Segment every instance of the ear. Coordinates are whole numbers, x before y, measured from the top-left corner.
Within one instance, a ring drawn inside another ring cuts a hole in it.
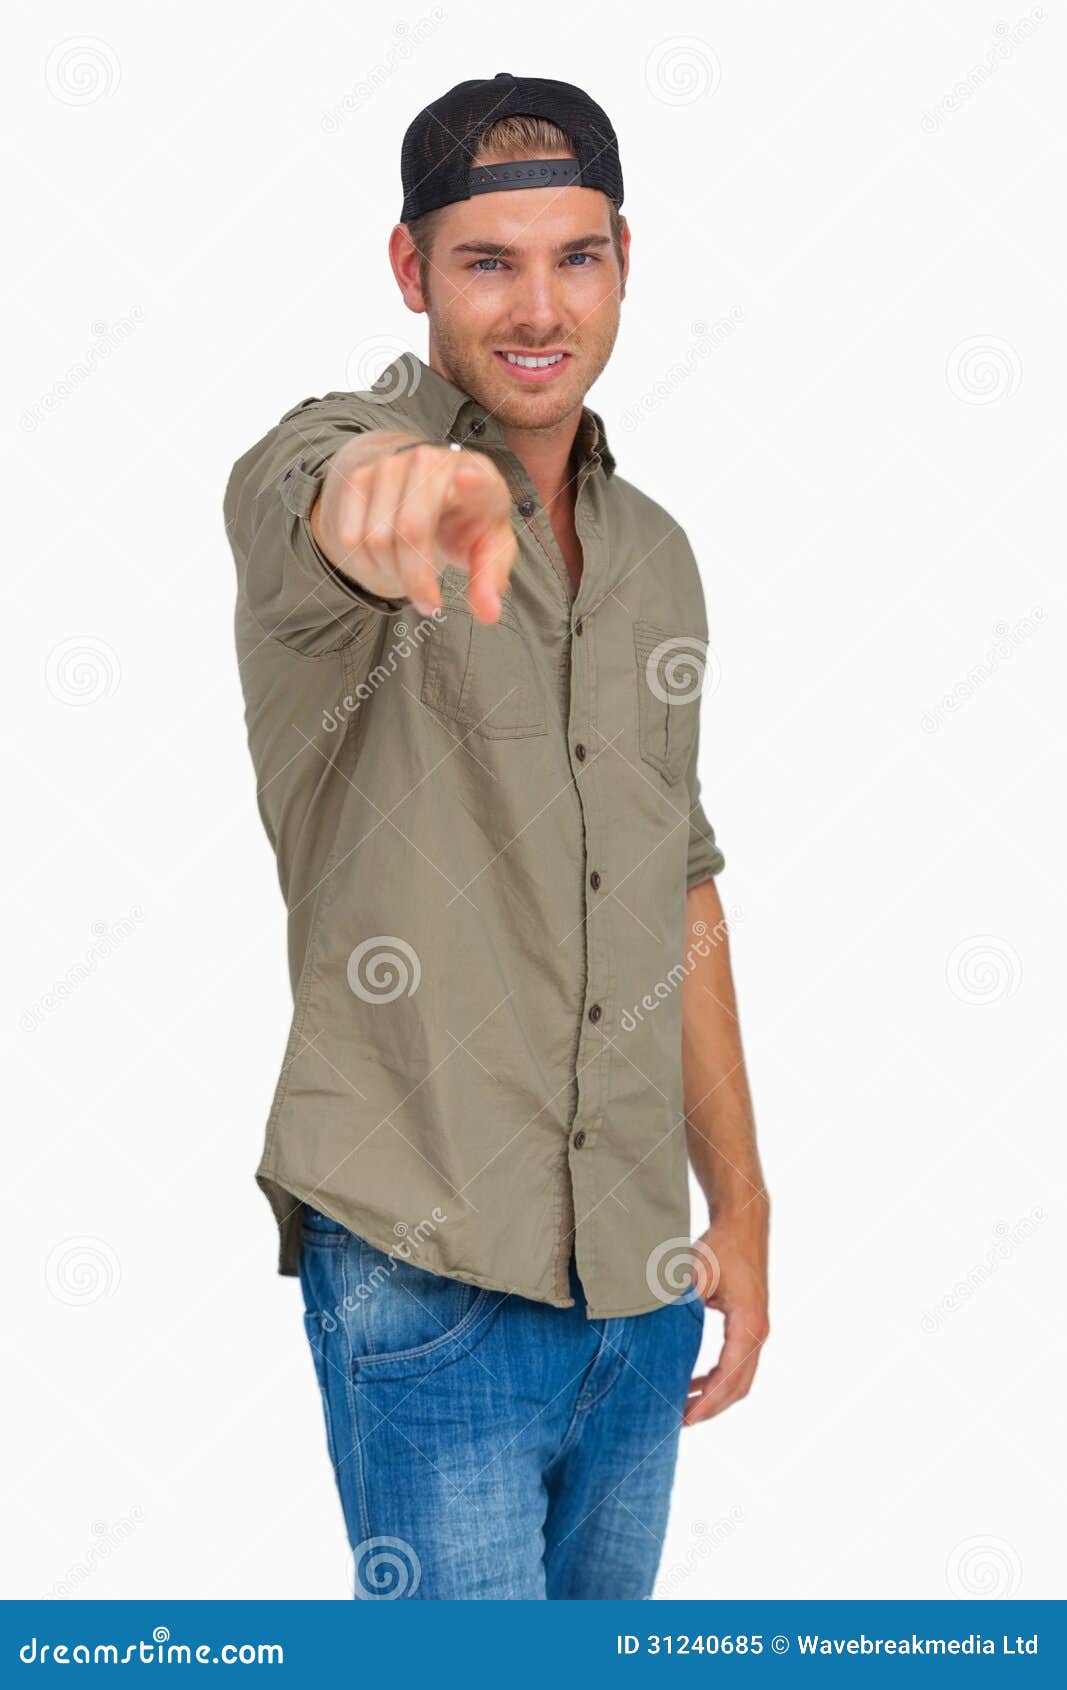
[[[428,313],[428,305],[421,286],[419,255],[406,224],[399,223],[392,229],[388,247],[390,263],[405,304],[410,310],[417,314]]]

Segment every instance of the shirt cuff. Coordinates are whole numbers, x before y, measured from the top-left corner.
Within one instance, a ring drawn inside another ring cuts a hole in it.
[[[698,801],[691,812],[687,866],[687,892],[701,882],[718,874],[725,865],[725,858],[715,839],[714,831]]]
[[[280,487],[282,501],[288,511],[298,519],[293,526],[291,536],[293,549],[301,563],[321,570],[328,580],[339,585],[353,602],[384,615],[394,614],[406,606],[407,599],[381,596],[363,587],[338,568],[323,554],[314,537],[309,518],[327,468],[327,462],[312,470],[302,458],[290,465],[283,476]]]

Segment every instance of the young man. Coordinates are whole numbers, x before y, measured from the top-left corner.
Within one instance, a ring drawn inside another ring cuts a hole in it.
[[[724,862],[698,797],[698,716],[707,618],[690,542],[664,509],[618,476],[601,417],[582,403],[614,347],[630,254],[616,136],[603,110],[570,84],[501,75],[456,86],[412,122],[402,148],[404,202],[389,254],[406,305],[429,318],[429,362],[403,354],[368,391],[304,400],[234,466],[224,507],[239,578],[236,630],[259,801],[287,902],[294,1018],[257,1177],[280,1226],[280,1273],[300,1276],[330,1450],[355,1561],[355,1595],[375,1598],[630,1598],[650,1595],[662,1545],[681,1423],[707,1419],[747,1393],[767,1330],[767,1202],[755,1139],[716,875]],[[718,1365],[693,1381],[706,1304],[725,1315]],[[711,1211],[707,1231],[691,1246],[686,1150]]]

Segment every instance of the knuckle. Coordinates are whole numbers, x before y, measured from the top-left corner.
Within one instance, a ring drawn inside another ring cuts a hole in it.
[[[395,524],[395,533],[398,540],[402,543],[411,547],[415,547],[422,543],[425,537],[426,527],[425,523],[414,511],[404,511],[398,517]]]

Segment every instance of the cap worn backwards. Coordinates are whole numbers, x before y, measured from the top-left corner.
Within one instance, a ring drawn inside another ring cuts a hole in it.
[[[623,183],[616,134],[604,110],[580,88],[558,81],[499,73],[494,78],[463,81],[426,107],[409,125],[402,144],[401,165],[403,204],[399,221],[408,223],[431,210],[487,192],[542,187],[582,186],[601,190],[620,207],[623,199]],[[482,166],[473,165],[481,135],[501,118],[521,115],[546,119],[572,138],[576,156],[544,160],[526,159]]]

